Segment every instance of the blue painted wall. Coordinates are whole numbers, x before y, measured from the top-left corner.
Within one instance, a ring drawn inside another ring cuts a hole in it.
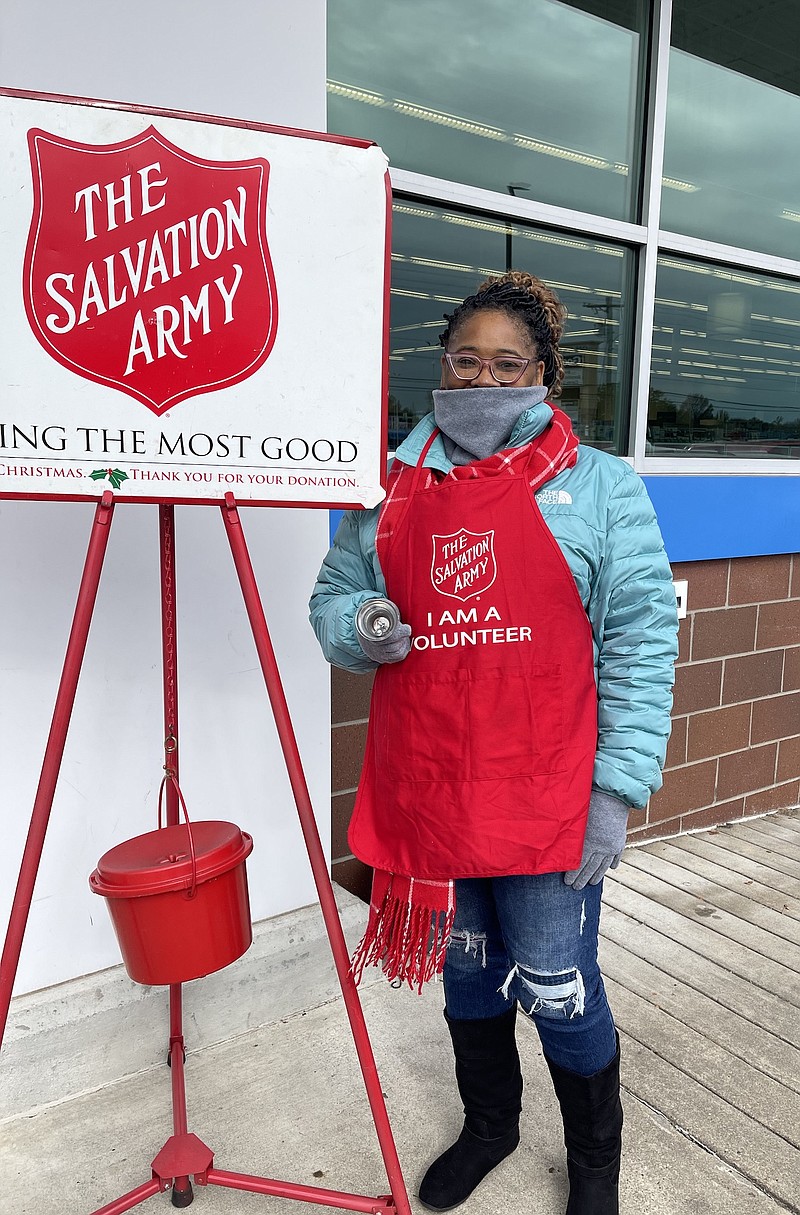
[[[644,478],[649,494],[657,512],[670,562],[677,562],[795,552],[800,552],[800,477],[790,476],[649,476]]]
[[[330,534],[331,542],[340,522],[344,512],[341,510],[332,510],[330,513]]]

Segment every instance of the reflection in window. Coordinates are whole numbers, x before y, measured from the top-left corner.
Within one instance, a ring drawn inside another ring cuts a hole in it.
[[[376,140],[396,167],[525,197],[624,219],[633,219],[638,195],[637,99],[645,5],[638,0],[595,0],[574,4],[545,0],[521,5],[517,0],[463,0],[458,4],[436,0],[414,0],[377,4],[372,0],[328,0],[328,131]]]
[[[648,434],[648,453],[656,456],[784,458],[800,458],[800,282],[664,256],[658,262]]]
[[[684,189],[663,191],[661,220],[662,228],[727,244],[751,248],[795,259],[800,258],[800,158],[794,153],[800,121],[800,7],[795,0],[771,0],[767,15],[756,5],[732,5],[725,0],[674,0],[664,169],[665,179],[682,180]]]
[[[570,312],[562,344],[565,366],[565,381],[559,404],[570,416],[581,440],[614,452],[623,452],[628,420],[630,285],[630,254],[621,248],[598,241],[506,223],[500,220],[397,198],[394,210],[390,364],[389,443],[394,448],[432,407],[431,390],[439,385],[441,352],[438,336],[445,327],[444,317],[489,275],[502,273],[509,265],[535,274],[555,290]]]

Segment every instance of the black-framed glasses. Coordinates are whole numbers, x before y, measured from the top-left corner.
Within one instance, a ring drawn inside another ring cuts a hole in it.
[[[493,378],[500,385],[511,386],[519,380],[529,365],[537,361],[535,358],[525,358],[503,355],[484,360],[475,355],[464,353],[451,354],[445,353],[444,358],[448,368],[455,377],[466,382],[474,381],[482,372],[484,368],[488,367]]]

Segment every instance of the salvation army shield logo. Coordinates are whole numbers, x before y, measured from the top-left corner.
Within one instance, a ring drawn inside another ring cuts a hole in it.
[[[278,316],[276,288],[266,238],[267,160],[207,161],[178,148],[152,126],[136,137],[109,145],[80,144],[34,128],[28,134],[34,189],[34,206],[24,265],[24,302],[32,332],[49,355],[73,373],[130,395],[159,415],[186,398],[222,389],[248,378],[264,364],[275,341]]]
[[[456,533],[432,536],[433,550],[431,576],[434,589],[444,595],[466,601],[483,593],[494,583],[497,572],[494,551],[494,530],[481,534],[462,529]]]

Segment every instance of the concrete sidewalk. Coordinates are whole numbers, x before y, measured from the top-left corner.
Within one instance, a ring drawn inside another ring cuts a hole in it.
[[[675,1215],[775,1215],[800,1208],[800,818],[789,813],[628,851],[622,867],[607,883],[603,930],[603,964],[622,1041],[626,1120],[622,1210]],[[215,1046],[189,1053],[186,1072],[190,1129],[214,1150],[215,1167],[365,1194],[386,1194],[387,1185],[341,998]],[[149,1179],[149,1163],[171,1132],[169,1071],[163,1066],[0,1125],[0,1212],[16,1215],[86,1215]],[[416,1183],[427,1164],[457,1133],[461,1123],[438,984],[421,996],[377,982],[363,990],[362,1000],[414,1211]],[[562,1215],[567,1184],[557,1107],[533,1029],[523,1023],[519,1038],[527,1086],[520,1149],[481,1186],[465,1209],[474,1215],[524,1210],[532,1215]],[[211,1187],[197,1190],[192,1210],[209,1215],[320,1211],[320,1207]],[[173,1210],[166,1194],[148,1199],[137,1211]]]

